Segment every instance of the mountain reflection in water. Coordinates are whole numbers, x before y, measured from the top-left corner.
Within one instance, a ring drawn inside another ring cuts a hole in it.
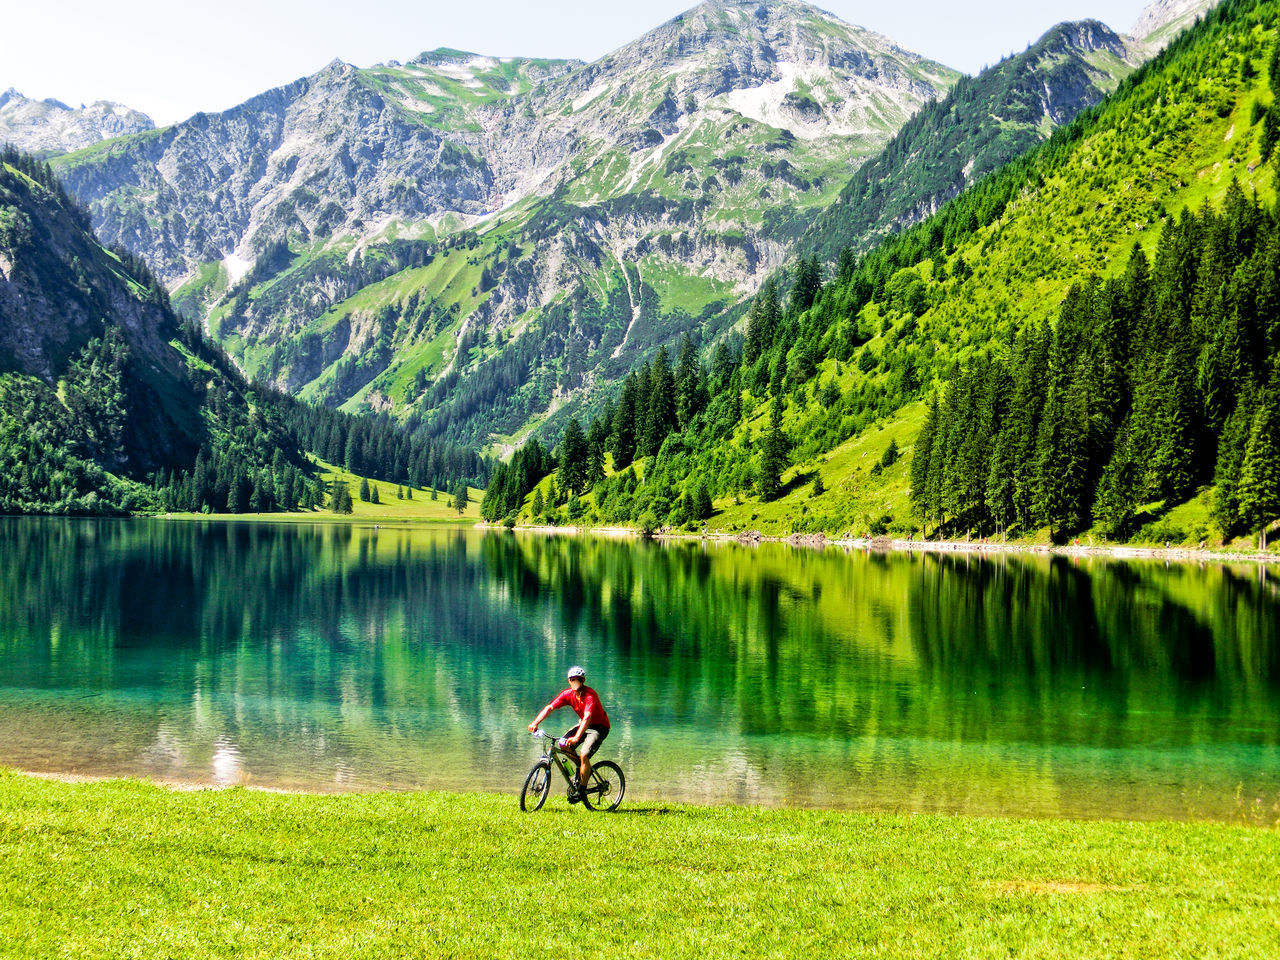
[[[584,663],[616,726],[602,753],[622,762],[636,798],[1022,815],[1210,818],[1273,823],[1280,815],[1280,594],[1274,574],[1258,568],[1008,556],[870,554],[686,542],[663,544],[443,528],[376,528],[337,524],[0,519],[0,764],[36,770],[130,775],[327,790],[394,788],[515,790],[535,753],[523,726],[559,690],[566,665]]]

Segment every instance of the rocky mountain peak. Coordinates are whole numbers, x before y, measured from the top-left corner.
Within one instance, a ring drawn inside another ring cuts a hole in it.
[[[154,129],[154,122],[146,115],[116,102],[100,101],[74,109],[55,99],[34,100],[26,97],[15,89],[11,88],[0,95],[0,143],[9,143],[21,150],[32,153],[62,153],[84,148],[102,140]]]
[[[1151,4],[1143,10],[1130,32],[1130,37],[1142,43],[1163,45],[1175,34],[1189,26],[1198,18],[1217,5],[1220,0],[1154,0]]]
[[[1089,19],[1060,24],[1048,31],[1037,44],[1048,50],[1063,45],[1068,45],[1079,51],[1088,53],[1105,52],[1123,58],[1127,57],[1127,46],[1124,38],[1107,25],[1097,20]]]

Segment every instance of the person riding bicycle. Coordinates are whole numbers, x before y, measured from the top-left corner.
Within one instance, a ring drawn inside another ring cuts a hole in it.
[[[569,668],[567,676],[570,687],[562,692],[538,714],[528,728],[531,733],[535,732],[550,713],[566,705],[571,707],[581,721],[567,732],[561,742],[562,748],[579,763],[579,790],[587,784],[591,769],[590,757],[597,751],[610,732],[610,721],[595,690],[586,685],[585,671],[580,665]]]

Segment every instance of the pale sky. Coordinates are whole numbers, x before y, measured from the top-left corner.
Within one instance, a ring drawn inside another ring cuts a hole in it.
[[[119,101],[149,114],[162,125],[199,113],[224,110],[260,93],[317,71],[335,57],[360,66],[412,58],[424,50],[451,47],[494,56],[529,56],[595,60],[694,5],[693,0],[633,0],[624,3],[574,0],[311,0],[305,3],[235,0],[196,4],[181,0],[47,0],[9,4],[0,21],[0,91],[13,87],[32,99],[55,98],[74,106],[100,99]],[[844,20],[880,32],[906,48],[971,74],[1026,46],[1058,21],[1096,18],[1126,33],[1150,0],[897,0],[827,0],[815,4]]]

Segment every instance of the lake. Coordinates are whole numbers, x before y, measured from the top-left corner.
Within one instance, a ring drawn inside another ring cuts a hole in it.
[[[1024,816],[1209,819],[1271,824],[1280,819],[1280,578],[1261,567],[1046,557],[868,553],[700,542],[654,543],[438,527],[0,518],[0,764],[18,769],[314,790],[432,789],[516,792],[537,752],[525,725],[562,687],[567,666],[583,664],[615,727],[598,756],[620,761],[636,802],[684,801]],[[547,723],[558,733],[575,720],[563,710]]]

